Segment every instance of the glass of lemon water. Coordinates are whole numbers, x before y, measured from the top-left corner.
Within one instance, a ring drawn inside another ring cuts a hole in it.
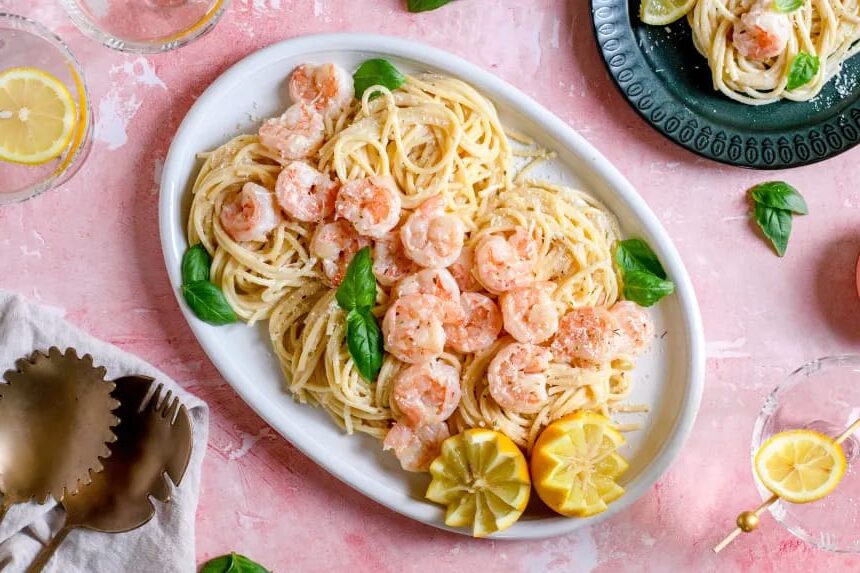
[[[183,46],[207,33],[214,27],[229,5],[229,0],[60,0],[70,17],[83,33],[111,48],[132,53],[159,53]]]
[[[64,183],[76,172],[88,154],[92,129],[92,116],[84,75],[78,62],[61,39],[39,24],[23,17],[0,12],[0,205],[22,201]]]
[[[835,438],[860,417],[860,356],[847,355],[823,358],[807,363],[795,371],[769,395],[755,424],[752,442],[752,453],[754,466],[760,447],[776,434],[791,430],[809,430]],[[781,499],[769,508],[777,521],[797,537],[823,549],[839,552],[860,553],[860,444],[857,433],[849,436],[840,444],[847,466],[835,487],[823,497],[808,503],[791,503]],[[755,470],[756,482],[763,499],[769,499],[772,494],[762,483]],[[790,453],[797,460],[805,456],[801,446],[795,446]],[[808,466],[812,468],[817,460],[809,460]]]

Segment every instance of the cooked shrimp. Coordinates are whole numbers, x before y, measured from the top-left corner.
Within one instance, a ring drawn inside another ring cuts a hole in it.
[[[456,280],[461,292],[481,290],[481,285],[475,278],[472,272],[474,265],[474,248],[470,246],[464,246],[459,257],[448,269]]]
[[[329,217],[334,213],[335,200],[338,192],[338,185],[327,176],[304,161],[292,161],[282,170],[277,179],[275,190],[279,204],[285,213],[300,221],[309,222],[317,222]]]
[[[380,238],[393,229],[399,221],[401,209],[401,201],[399,193],[393,180],[386,177],[375,176],[370,178],[348,181],[343,184],[336,200],[336,208],[337,216],[351,222],[360,234],[374,238]]]
[[[435,358],[442,354],[446,340],[443,324],[443,302],[435,296],[423,294],[413,294],[398,298],[388,309],[383,320],[382,328],[386,350],[402,361],[415,364]]]
[[[749,11],[742,15],[735,25],[732,38],[734,46],[740,54],[752,60],[763,61],[780,55],[786,50],[792,30],[792,23],[789,15],[778,11],[774,8],[772,1],[759,0],[754,3]]]
[[[648,311],[637,304],[629,301],[619,301],[610,310],[618,334],[617,343],[619,351],[637,355],[646,351],[654,338],[654,326]]]
[[[551,282],[539,282],[526,287],[517,288],[502,294],[499,299],[504,322],[504,329],[517,340],[524,343],[539,344],[551,338],[558,331],[559,321],[559,314],[556,304],[551,297],[556,288],[555,284]]]
[[[346,270],[354,255],[362,248],[369,245],[369,241],[365,238],[360,236],[347,221],[336,221],[335,222],[319,225],[313,235],[310,248],[313,256],[318,257],[321,261],[323,272],[332,286],[338,286],[343,279]]]
[[[374,242],[373,271],[379,283],[385,286],[392,286],[406,276],[420,270],[417,265],[405,255],[400,236],[399,230],[394,230]]]
[[[481,239],[475,249],[475,260],[474,273],[479,282],[488,290],[496,295],[520,286],[525,286],[534,280],[535,259],[538,251],[538,245],[527,229],[518,226],[508,239],[500,235],[489,235]]]
[[[461,294],[455,279],[447,269],[424,269],[401,280],[392,290],[392,298],[397,298],[412,294],[427,294],[435,296],[442,301],[444,309],[444,323],[449,324],[461,322],[465,316],[461,307]]]
[[[405,422],[412,427],[435,424],[447,420],[453,413],[459,404],[461,396],[459,371],[452,366],[436,360],[416,364],[402,371],[394,381],[391,399],[399,410]]]
[[[446,214],[444,208],[444,199],[438,195],[423,202],[409,217],[401,229],[401,237],[407,256],[424,267],[433,268],[447,267],[457,260],[463,247],[465,235],[465,224],[455,216]]]
[[[317,111],[303,103],[291,105],[281,116],[266,120],[260,128],[259,133],[260,142],[265,146],[277,152],[282,159],[289,160],[302,159],[312,156],[322,145],[325,135],[324,118]]]
[[[615,323],[611,314],[603,307],[584,307],[571,310],[561,319],[558,331],[551,345],[551,349],[555,357],[567,361],[583,361],[595,363],[601,363],[610,359],[612,354],[615,350]]]
[[[268,235],[278,224],[282,219],[274,203],[274,197],[272,193],[260,185],[248,181],[233,198],[223,204],[220,216],[221,224],[226,232],[236,241],[240,242],[249,241],[265,241]]]
[[[416,428],[412,428],[402,423],[396,423],[388,432],[383,442],[383,450],[393,450],[403,469],[412,472],[420,472],[427,471],[430,465],[440,452],[442,444],[450,435],[447,423],[441,422]]]
[[[547,401],[548,397],[546,385],[547,381],[545,373],[552,358],[552,353],[545,348],[536,345],[513,342],[501,348],[490,363],[487,372],[489,390],[492,397],[502,408],[519,413],[533,413],[539,411]]]
[[[460,297],[460,302],[464,315],[463,320],[456,324],[446,324],[445,329],[448,346],[458,352],[467,353],[477,352],[485,349],[492,345],[498,337],[502,327],[502,314],[495,302],[483,294],[471,292],[463,292]]]
[[[319,112],[332,115],[336,115],[343,111],[354,99],[354,85],[352,76],[344,69],[332,63],[316,65],[302,64],[293,70],[288,85],[290,95],[294,101],[311,105]]]

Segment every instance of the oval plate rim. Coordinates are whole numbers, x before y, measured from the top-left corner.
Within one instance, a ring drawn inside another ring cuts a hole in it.
[[[325,470],[364,495],[403,515],[435,527],[467,535],[467,531],[447,527],[424,510],[428,504],[406,496],[397,497],[370,478],[338,459],[337,453],[314,448],[299,425],[290,421],[255,388],[234,383],[230,374],[234,367],[226,357],[215,352],[217,329],[195,318],[182,299],[179,288],[181,283],[180,262],[186,244],[181,217],[181,198],[189,183],[182,173],[183,156],[192,146],[195,125],[206,120],[206,101],[240,83],[246,72],[289,57],[320,51],[361,51],[386,54],[423,63],[469,81],[478,88],[498,97],[539,126],[578,157],[629,209],[648,234],[653,246],[676,283],[676,294],[682,315],[680,323],[686,338],[686,388],[670,436],[649,464],[628,487],[627,493],[604,513],[585,519],[554,517],[520,522],[510,529],[493,535],[492,539],[539,539],[565,534],[607,519],[624,510],[650,489],[667,470],[680,451],[694,424],[704,389],[705,349],[702,321],[692,284],[678,252],[656,216],[621,173],[578,133],[538,103],[491,73],[443,50],[405,39],[369,34],[335,33],[299,37],[273,44],[250,54],[222,73],[199,97],[187,113],[175,135],[164,164],[159,196],[159,232],[167,273],[181,312],[204,351],[224,378],[250,407],[291,443]]]

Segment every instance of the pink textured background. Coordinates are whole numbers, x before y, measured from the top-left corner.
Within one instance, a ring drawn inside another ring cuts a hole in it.
[[[211,437],[198,516],[197,550],[200,561],[236,549],[279,571],[329,571],[348,566],[351,571],[501,570],[515,572],[572,571],[839,571],[860,569],[860,558],[829,554],[801,543],[767,518],[757,535],[742,538],[717,558],[709,550],[739,512],[758,500],[749,469],[748,448],[753,422],[765,394],[798,364],[819,356],[856,351],[860,335],[860,307],[853,286],[853,265],[860,248],[860,149],[823,164],[771,175],[727,167],[700,159],[666,141],[635,115],[613,88],[595,49],[586,0],[460,0],[435,13],[409,15],[400,0],[236,0],[217,28],[202,40],[170,54],[141,58],[112,51],[82,37],[52,0],[0,0],[0,10],[27,15],[44,23],[67,40],[87,71],[96,118],[95,141],[89,161],[68,185],[24,204],[0,209],[0,286],[66,310],[69,319],[93,334],[153,362],[212,406]],[[222,70],[253,51],[275,41],[311,32],[358,31],[403,36],[447,49],[495,73],[531,95],[580,131],[632,181],[674,237],[692,277],[701,303],[708,343],[707,386],[697,425],[682,455],[656,487],[629,511],[600,526],[570,536],[535,542],[476,541],[414,523],[368,500],[331,477],[279,437],[242,402],[208,362],[179,313],[164,270],[157,234],[157,201],[159,172],[173,133],[195,98]],[[743,190],[766,178],[784,178],[805,192],[812,215],[796,219],[788,255],[779,260],[751,229]]]

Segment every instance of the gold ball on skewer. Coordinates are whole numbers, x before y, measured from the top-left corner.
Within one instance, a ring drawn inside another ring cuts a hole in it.
[[[740,513],[737,519],[737,526],[744,532],[750,532],[756,529],[760,523],[760,519],[758,515],[751,511],[747,511]]]

